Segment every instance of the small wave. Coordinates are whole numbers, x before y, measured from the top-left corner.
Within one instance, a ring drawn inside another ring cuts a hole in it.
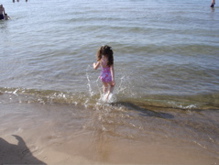
[[[39,90],[33,89],[15,88],[0,88],[0,92],[3,94],[7,94],[9,96],[8,98],[13,98],[16,102],[16,100],[20,102],[18,103],[39,103],[46,104],[50,103],[50,104],[54,103],[73,104],[77,104],[80,102],[84,102],[86,101],[81,101],[85,99],[84,95],[75,95],[71,93],[58,91],[52,90]],[[5,101],[7,100],[6,98]],[[11,100],[13,99],[9,99]]]
[[[174,108],[184,109],[185,110],[198,109],[198,106],[193,104],[189,105],[183,105],[179,103],[173,102],[169,102],[170,105]]]
[[[91,108],[103,103],[100,102],[101,94],[95,93],[91,95],[88,93],[77,93],[49,90],[26,89],[22,88],[0,88],[0,93],[1,101],[0,103],[29,103],[52,104],[65,104],[83,106]],[[169,108],[188,110],[198,109],[202,110],[206,109],[210,109],[219,110],[219,101],[218,103],[219,94],[213,94],[194,96],[177,96],[151,95],[143,97],[142,96],[138,98],[136,97],[130,96],[130,98],[126,97],[122,95],[116,94],[112,102],[106,104],[117,105],[121,105],[118,103],[131,104],[137,107],[143,107],[146,109],[150,107]]]

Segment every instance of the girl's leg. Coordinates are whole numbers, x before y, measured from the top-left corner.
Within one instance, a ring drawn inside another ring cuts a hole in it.
[[[106,99],[108,100],[110,93],[112,93],[114,88],[114,85],[111,83],[109,83],[108,86],[107,96]]]
[[[110,93],[112,93],[114,89],[114,85],[112,83],[108,84],[110,85],[109,89],[110,87],[109,91],[110,89]]]
[[[103,92],[105,95],[108,91],[108,83],[103,82]]]
[[[114,84],[110,83],[107,83],[103,82],[103,94],[105,95],[104,98],[106,98],[107,101],[111,92],[112,93],[114,88]]]
[[[108,99],[108,95],[109,87],[108,83],[103,82],[103,96],[102,97],[103,101],[107,101]]]

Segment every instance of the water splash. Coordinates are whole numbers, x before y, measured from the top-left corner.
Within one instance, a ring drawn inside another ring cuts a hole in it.
[[[94,92],[91,86],[91,82],[90,77],[88,70],[90,70],[91,66],[89,65],[88,64],[86,71],[86,76],[88,83],[87,81],[87,85],[89,92],[89,93],[91,97],[94,96]]]

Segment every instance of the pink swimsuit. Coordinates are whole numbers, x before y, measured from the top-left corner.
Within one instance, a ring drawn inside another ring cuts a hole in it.
[[[112,78],[111,74],[110,67],[107,66],[107,61],[102,59],[101,62],[101,73],[100,78],[102,81],[103,82],[107,83],[112,82]]]
[[[111,74],[110,67],[102,67],[102,69],[101,73],[100,78],[102,81],[103,82],[107,83],[112,82],[112,78]]]

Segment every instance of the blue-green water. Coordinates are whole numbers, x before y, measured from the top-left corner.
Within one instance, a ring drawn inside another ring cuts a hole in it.
[[[95,60],[96,51],[102,45],[107,44],[113,47],[114,53],[116,80],[114,107],[118,111],[122,106],[136,111],[135,119],[138,120],[139,110],[145,110],[156,107],[163,108],[175,108],[174,113],[163,117],[172,119],[175,115],[192,111],[199,116],[200,114],[194,112],[203,110],[203,120],[193,117],[194,122],[187,125],[178,125],[183,129],[195,125],[198,120],[203,127],[205,122],[210,123],[213,119],[218,127],[219,91],[219,9],[216,4],[214,9],[210,9],[210,1],[187,0],[182,1],[178,0],[118,0],[114,1],[106,0],[101,1],[93,0],[74,1],[60,0],[29,0],[26,4],[24,0],[14,3],[8,0],[0,0],[11,19],[7,21],[0,21],[0,85],[1,99],[0,104],[20,104],[24,103],[53,104],[83,105],[90,110],[95,109],[101,92],[101,83],[98,79],[99,72],[92,69],[92,64]],[[214,145],[218,145],[218,131],[210,132],[215,139]],[[173,121],[178,122],[188,121],[184,117]],[[164,135],[172,128],[168,127],[164,130]],[[204,127],[200,132],[204,134],[208,133]],[[211,152],[218,153],[218,148]],[[208,116],[208,112],[216,114]],[[216,124],[211,126],[214,131]]]

